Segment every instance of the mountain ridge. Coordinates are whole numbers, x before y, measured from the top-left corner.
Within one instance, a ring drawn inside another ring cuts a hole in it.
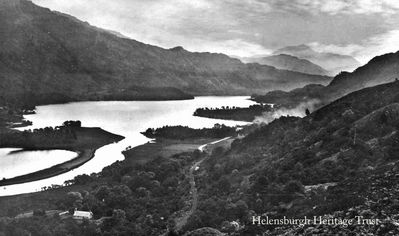
[[[268,66],[252,64],[247,66],[237,59],[231,58],[223,54],[190,52],[184,50],[171,50],[142,43],[132,39],[122,38],[106,30],[99,29],[74,17],[37,6],[31,2],[24,0],[12,1],[1,0],[0,19],[3,23],[0,27],[4,40],[0,44],[0,91],[2,95],[1,101],[21,100],[23,94],[41,94],[46,98],[46,94],[55,93],[73,100],[100,100],[113,95],[125,87],[137,86],[150,88],[173,87],[187,94],[196,95],[249,95],[256,92],[277,89],[287,90],[310,83],[328,83],[331,78],[281,70]],[[24,100],[35,100],[32,96]],[[51,96],[44,99],[51,100]]]
[[[278,69],[294,71],[302,73],[320,75],[330,75],[332,74],[320,66],[309,61],[310,60],[304,59],[298,58],[298,57],[286,54],[279,54],[265,57],[260,57],[242,58],[243,61],[247,63],[255,62],[263,65],[267,65],[272,66]]]
[[[343,71],[351,71],[361,65],[356,59],[350,56],[333,53],[318,52],[313,50],[310,46],[303,44],[296,46],[288,46],[277,50],[272,54],[276,55],[281,54],[286,54],[298,57],[299,58],[308,60],[313,63],[320,66],[335,75]]]
[[[253,99],[259,102],[268,102],[280,104],[284,106],[292,107],[297,105],[310,99],[316,99],[320,100],[320,105],[329,103],[329,102],[352,92],[368,87],[391,82],[399,78],[399,51],[394,53],[390,53],[374,57],[366,64],[358,68],[352,72],[343,72],[334,77],[332,81],[326,86],[314,86],[308,85],[302,88],[294,89],[289,92],[277,91],[273,91],[266,94],[267,95],[254,96]]]

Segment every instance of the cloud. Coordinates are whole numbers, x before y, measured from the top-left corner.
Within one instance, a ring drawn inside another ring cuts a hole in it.
[[[205,42],[197,44],[197,46],[191,46],[189,49],[193,51],[204,52],[208,51],[220,53],[224,53],[228,52],[232,56],[245,57],[249,57],[255,55],[270,55],[273,51],[258,44],[247,42],[241,39],[233,39],[229,40],[217,42]]]
[[[270,54],[270,50],[274,50],[286,46],[319,42],[314,47],[324,50],[353,55],[366,60],[373,51],[365,47],[370,44],[376,53],[383,51],[377,41],[382,39],[384,33],[398,29],[399,21],[399,0],[289,0],[175,0],[32,0],[33,2],[46,7],[69,14],[98,27],[117,31],[129,37],[142,42],[168,48],[176,46],[181,46],[191,51],[207,51],[224,53],[229,55],[244,56],[251,56],[265,54]],[[364,49],[368,53],[360,53]],[[385,37],[396,37],[391,35]]]
[[[250,38],[241,37],[248,34],[247,30],[240,27],[242,23],[242,19],[255,17],[259,14],[265,13],[271,10],[267,3],[259,0],[243,0],[239,1],[223,0],[219,2],[207,0],[175,0],[171,1],[165,0],[136,0],[132,1],[126,0],[111,1],[101,0],[60,0],[56,1],[48,0],[34,0],[35,3],[57,10],[68,13],[99,27],[114,30],[139,41],[168,48],[176,46],[181,46],[191,51],[207,51],[216,52],[239,56],[250,56],[256,54],[270,54],[270,51],[259,43]]]
[[[333,1],[328,1],[321,5],[320,10],[322,12],[327,12],[332,14],[336,14],[341,12],[349,6],[348,2],[345,2],[337,0],[331,0]]]
[[[313,49],[319,52],[323,52],[338,53],[344,55],[349,55],[354,57],[362,63],[365,64],[374,57],[380,55],[388,53],[395,52],[399,51],[399,30],[391,30],[387,32],[365,39],[359,44],[352,44],[340,45],[328,44],[328,45],[317,42],[313,42],[308,44]]]
[[[372,55],[380,55],[392,52],[397,52],[399,49],[399,30],[392,30],[388,32],[387,33],[375,36],[369,39],[365,40],[364,48],[363,49],[358,51],[355,55],[360,58],[360,60],[368,61],[369,60],[374,56]]]
[[[297,0],[287,1],[283,3],[279,0],[273,0],[273,6],[281,10],[287,10],[296,12],[300,11],[315,14],[321,14],[325,13],[333,15],[340,14],[375,14],[380,13],[386,15],[396,14],[399,7],[399,3],[395,0],[328,0]]]

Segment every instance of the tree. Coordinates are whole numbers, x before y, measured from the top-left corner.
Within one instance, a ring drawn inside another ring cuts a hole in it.
[[[65,121],[63,124],[63,126],[68,127],[81,127],[81,121],[77,120],[78,121]]]
[[[105,185],[103,185],[96,189],[96,190],[94,194],[98,200],[102,201],[109,195],[111,191],[109,187]]]
[[[74,178],[74,183],[78,185],[83,185],[88,183],[92,181],[92,177],[88,176],[90,175],[84,174],[83,175],[79,175],[75,177]]]
[[[68,192],[66,197],[63,202],[64,206],[65,209],[69,209],[71,211],[76,208],[81,208],[82,206],[82,202],[83,198],[81,194],[82,193],[76,192]]]
[[[291,180],[285,185],[284,189],[286,193],[291,193],[289,194],[298,193],[303,193],[304,191],[304,187],[301,182],[300,182],[296,180]]]
[[[225,176],[222,176],[218,182],[217,185],[219,190],[223,192],[228,192],[230,190],[231,186],[229,179]]]
[[[112,220],[113,220],[115,224],[123,224],[126,220],[126,215],[125,211],[124,211],[120,209],[117,209],[113,210],[112,216]]]

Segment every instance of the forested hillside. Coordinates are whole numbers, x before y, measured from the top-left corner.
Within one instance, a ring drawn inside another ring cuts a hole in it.
[[[255,64],[244,64],[223,54],[205,53],[192,53],[181,47],[166,49],[149,45],[131,39],[123,38],[111,32],[94,27],[71,16],[40,7],[27,0],[0,0],[0,38],[0,103],[56,103],[74,100],[96,100],[117,99],[121,100],[169,99],[161,96],[160,89],[164,89],[171,99],[179,99],[189,98],[193,95],[207,95],[240,94],[249,95],[255,92],[262,92],[274,89],[290,89],[310,83],[328,83],[330,78],[321,76],[304,74],[290,71],[278,70],[272,67]]]
[[[221,229],[220,225],[227,219],[231,221],[238,219],[247,227],[242,232],[253,234],[273,229],[250,225],[249,215],[260,215],[265,214],[277,218],[285,216],[298,218],[304,216],[332,214],[337,211],[354,211],[353,208],[370,211],[371,216],[377,217],[378,211],[367,206],[370,198],[378,199],[380,184],[370,179],[381,179],[381,171],[397,168],[393,166],[397,162],[399,134],[399,81],[354,92],[314,112],[305,118],[283,117],[260,128],[246,137],[233,143],[231,149],[204,163],[205,168],[198,177],[201,184],[202,197],[200,210],[193,219],[191,227],[212,226]],[[352,229],[348,232],[362,232],[375,233],[381,231],[378,227],[366,229],[360,226]],[[368,185],[372,184],[373,189],[364,186],[363,179],[369,179]],[[388,219],[388,215],[381,216],[384,220]],[[222,199],[230,199],[227,203]],[[297,235],[302,231],[296,231]]]

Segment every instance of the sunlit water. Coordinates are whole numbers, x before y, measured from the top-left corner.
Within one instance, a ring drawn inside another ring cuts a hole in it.
[[[73,179],[75,175],[88,174],[101,171],[104,167],[124,158],[121,152],[129,146],[133,147],[144,144],[150,140],[139,133],[150,127],[156,128],[167,125],[185,125],[194,128],[212,127],[215,123],[230,125],[230,126],[246,124],[246,122],[230,121],[196,117],[192,115],[197,108],[204,107],[217,107],[226,106],[247,107],[255,103],[247,99],[250,97],[234,96],[219,97],[209,96],[207,97],[197,97],[193,100],[173,101],[151,101],[111,102],[83,102],[42,106],[37,107],[36,114],[30,115],[26,115],[25,118],[33,122],[33,125],[23,129],[29,129],[60,125],[67,120],[81,120],[84,127],[100,127],[110,132],[124,136],[126,138],[119,142],[102,147],[96,151],[94,158],[80,167],[63,174],[43,180],[20,184],[7,186],[0,189],[0,196],[17,194],[38,191],[44,186],[50,186],[53,184],[63,184],[63,181]],[[13,170],[19,173],[26,173],[26,163],[20,166],[11,165]],[[37,156],[33,159],[26,158],[27,162],[37,161],[38,158],[43,158],[44,162],[50,158],[37,153]],[[67,153],[58,153],[57,160],[68,159]],[[0,165],[3,165],[3,157],[0,151]]]
[[[5,148],[0,150],[0,179],[6,178],[10,178],[22,175],[27,174],[60,164],[76,157],[77,153],[72,152],[63,150],[39,151],[21,151],[21,149],[11,149]]]

